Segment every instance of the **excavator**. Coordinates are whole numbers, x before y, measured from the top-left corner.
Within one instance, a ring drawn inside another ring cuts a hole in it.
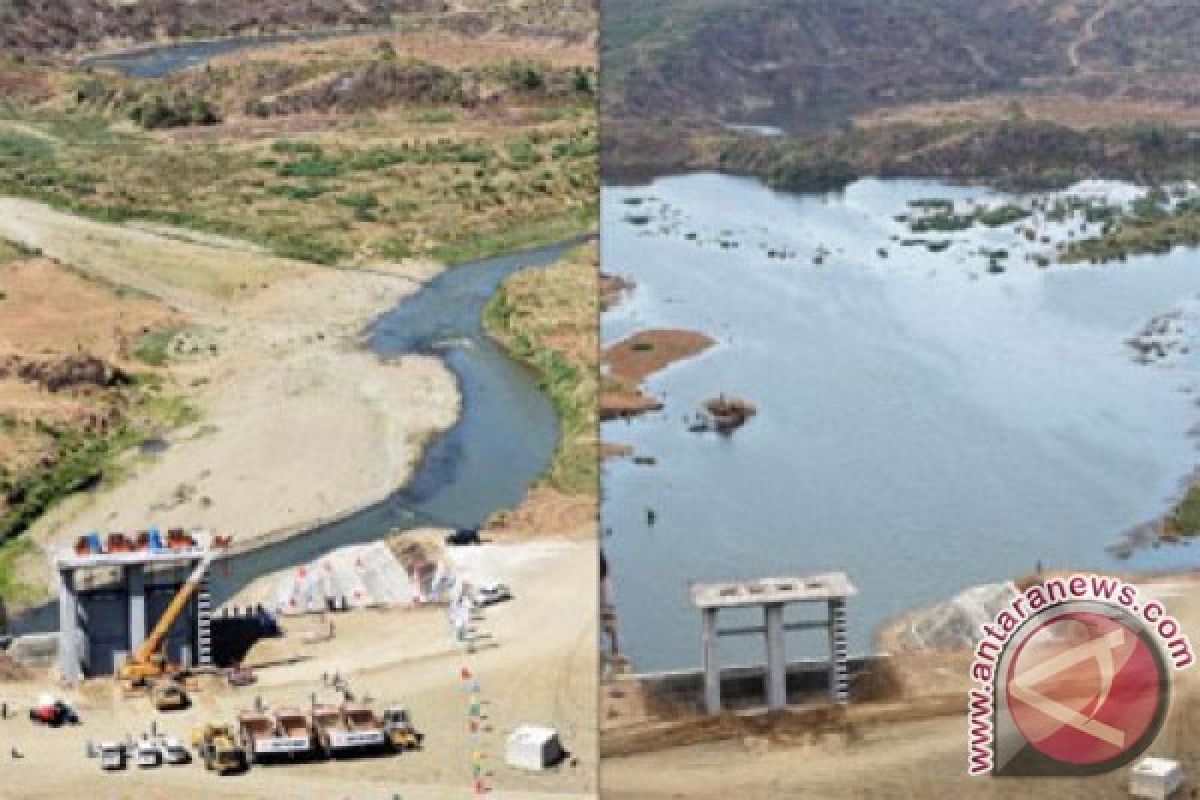
[[[155,706],[160,710],[174,710],[186,707],[188,703],[186,692],[178,682],[171,678],[177,667],[168,663],[164,650],[169,631],[200,588],[206,573],[215,557],[215,551],[209,551],[198,564],[173,599],[143,643],[118,670],[118,677],[132,690],[150,688]]]

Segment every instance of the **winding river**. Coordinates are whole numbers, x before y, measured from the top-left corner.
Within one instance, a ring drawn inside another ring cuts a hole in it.
[[[861,591],[849,606],[854,649],[870,650],[877,626],[898,614],[948,598],[966,587],[1031,573],[1039,562],[1048,569],[1158,570],[1200,565],[1200,546],[1146,547],[1121,560],[1105,549],[1124,532],[1165,512],[1196,465],[1197,390],[1200,386],[1200,252],[1183,250],[1101,266],[1050,264],[1057,242],[1080,234],[1080,214],[1058,221],[1035,215],[1036,237],[1027,237],[1023,222],[918,237],[903,219],[922,198],[952,200],[958,208],[1034,202],[981,189],[907,180],[863,180],[831,195],[794,195],[772,191],[751,179],[696,173],[604,190],[602,243],[606,271],[632,276],[638,287],[602,321],[605,344],[651,326],[701,330],[718,340],[714,349],[653,376],[647,388],[665,400],[664,412],[605,425],[604,438],[657,459],[657,467],[616,459],[605,464],[604,526],[625,648],[639,670],[686,668],[699,663],[699,619],[687,602],[687,581],[845,570]],[[704,400],[721,392],[745,395],[761,412],[731,438],[689,432],[686,420]],[[1143,365],[1128,343],[1151,319],[1175,312],[1169,326],[1179,345],[1168,358]],[[1073,190],[1126,202],[1138,193],[1135,187],[1101,183]],[[761,658],[760,641],[732,640],[726,649],[730,663]],[[821,655],[815,633],[789,642],[791,656]],[[913,239],[937,240],[937,253]]]

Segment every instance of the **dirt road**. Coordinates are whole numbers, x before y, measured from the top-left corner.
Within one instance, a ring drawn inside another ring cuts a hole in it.
[[[1085,20],[1079,35],[1068,45],[1067,58],[1072,70],[1077,73],[1085,71],[1081,54],[1081,50],[1098,37],[1097,27],[1104,18],[1114,11],[1119,4],[1119,0],[1109,0],[1103,6]]]

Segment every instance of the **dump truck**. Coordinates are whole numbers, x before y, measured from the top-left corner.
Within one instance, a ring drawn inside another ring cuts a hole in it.
[[[399,706],[392,706],[384,710],[382,719],[385,733],[389,746],[395,751],[400,752],[420,748],[424,736],[417,731],[406,708]]]
[[[244,751],[238,745],[233,732],[228,725],[209,724],[193,730],[192,744],[206,769],[224,775],[242,770],[248,765]]]
[[[312,716],[322,753],[329,758],[336,758],[358,752],[382,750],[387,744],[382,721],[370,707],[360,704],[344,704],[340,706],[320,705],[314,707]]]
[[[171,711],[187,709],[189,703],[189,699],[184,687],[174,680],[160,680],[151,685],[152,702],[158,711]]]
[[[250,763],[282,757],[294,758],[310,754],[314,747],[314,732],[307,715],[296,709],[282,709],[271,713],[260,711],[244,711],[238,715],[238,725],[241,743]]]

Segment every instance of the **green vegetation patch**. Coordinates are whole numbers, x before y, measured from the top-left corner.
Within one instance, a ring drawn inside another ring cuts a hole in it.
[[[94,437],[74,431],[44,427],[45,432],[55,439],[61,455],[55,464],[47,469],[20,477],[5,477],[0,480],[0,491],[6,495],[8,508],[0,519],[0,543],[24,532],[43,514],[65,497],[98,484],[115,456],[140,442],[141,437],[128,426],[106,437]]]
[[[982,224],[989,227],[999,227],[1017,222],[1030,216],[1032,212],[1013,204],[1007,204],[998,208],[986,210],[978,214],[978,221]]]
[[[1071,243],[1063,257],[1063,262],[1100,264],[1124,260],[1132,256],[1147,254],[1167,254],[1177,246],[1200,247],[1200,210],[1184,204],[1171,213],[1157,214],[1138,214],[1123,217],[1105,233],[1097,237]]]
[[[170,359],[170,345],[181,329],[174,326],[166,328],[148,331],[141,336],[136,343],[133,352],[134,356],[140,361],[150,366],[157,367],[164,367]]]
[[[1174,511],[1168,521],[1169,526],[1174,533],[1187,536],[1194,536],[1200,533],[1200,486],[1192,485]]]
[[[577,210],[494,231],[460,231],[457,237],[433,248],[430,254],[434,259],[446,264],[456,264],[553,243],[581,234],[595,227],[599,214],[597,202],[590,202]]]

